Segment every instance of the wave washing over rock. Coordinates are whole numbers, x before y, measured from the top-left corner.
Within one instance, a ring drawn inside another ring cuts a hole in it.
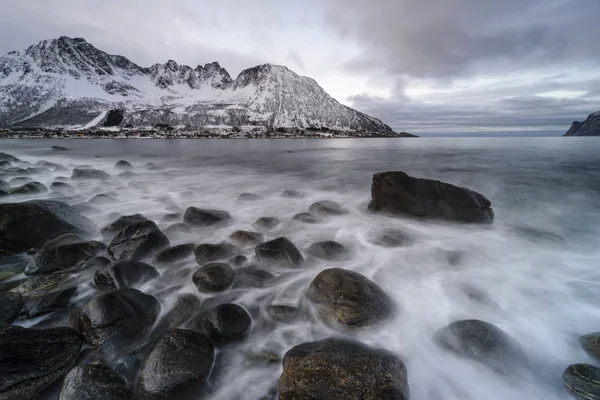
[[[432,149],[430,153],[446,161],[444,169],[458,168],[463,180],[425,170],[415,148],[390,150],[389,145],[365,140],[358,156],[351,142],[307,149],[307,143],[263,142],[223,148],[213,142],[180,147],[168,141],[62,142],[62,152],[51,151],[52,141],[16,141],[0,158],[0,399],[109,399],[156,398],[183,399],[401,399],[564,399],[568,392],[583,399],[599,397],[598,369],[600,313],[597,285],[598,248],[577,238],[598,234],[597,204],[580,185],[581,175],[570,176],[571,201],[587,221],[546,228],[549,221],[560,221],[565,202],[553,203],[546,178],[525,170],[495,173],[481,164],[481,149],[453,149],[454,162],[446,149]],[[486,163],[505,162],[511,149],[489,151]],[[525,156],[528,164],[541,162]],[[29,190],[13,191],[28,184]]]

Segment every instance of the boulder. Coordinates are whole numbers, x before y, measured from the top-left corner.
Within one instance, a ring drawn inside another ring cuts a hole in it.
[[[239,255],[234,257],[229,260],[229,264],[235,267],[241,267],[247,263],[248,262],[248,258],[247,257],[242,255]]]
[[[101,256],[97,256],[79,264],[78,269],[81,270],[88,269],[88,268],[97,270],[102,268],[108,265],[112,262],[111,260],[105,257]]]
[[[130,170],[127,170],[123,171],[116,175],[119,177],[125,178],[128,177],[132,177],[137,175],[136,173]]]
[[[39,392],[48,387],[65,375],[75,363],[83,342],[74,330],[65,327],[49,329],[28,329],[17,326],[0,326],[0,387],[0,399],[21,400],[28,400],[37,398]]]
[[[11,155],[7,153],[1,152],[0,153],[0,161],[17,162],[21,161],[20,160],[14,156]]]
[[[403,172],[397,171],[378,173],[374,175],[371,190],[371,201],[368,207],[371,212],[382,212],[394,215],[449,220],[473,223],[492,223],[494,216],[490,201],[480,194],[471,190],[435,180],[413,178]]]
[[[284,198],[297,199],[304,198],[305,196],[304,194],[299,192],[295,190],[286,190],[282,192],[280,196]]]
[[[526,365],[526,360],[524,354],[517,344],[504,332],[492,324],[478,320],[462,320],[454,322],[438,331],[435,336],[435,341],[443,348],[463,357],[477,361],[499,372],[506,373],[512,372],[516,367]]]
[[[160,222],[170,223],[171,222],[179,221],[182,219],[182,215],[179,213],[169,213],[160,218]]]
[[[171,329],[153,344],[148,354],[141,364],[138,376],[138,392],[144,398],[163,399],[170,398],[174,399],[193,391],[202,389],[208,379],[212,369],[215,358],[215,349],[212,343],[202,334],[191,330],[179,329]]]
[[[20,185],[31,182],[33,182],[33,179],[29,177],[18,177],[16,178],[10,179],[8,182],[11,186]]]
[[[264,231],[273,229],[278,226],[281,222],[278,218],[274,217],[264,217],[257,219],[252,225],[255,229]]]
[[[164,233],[171,237],[171,236],[184,235],[190,232],[191,231],[189,227],[186,224],[182,223],[176,223],[171,225],[164,229]]]
[[[142,347],[149,333],[161,310],[160,302],[154,297],[130,288],[114,290],[109,293],[98,295],[87,304],[71,314],[71,324],[84,338],[88,343],[100,351],[106,360],[110,360],[132,352]]]
[[[12,168],[8,168],[4,169],[3,173],[8,176],[14,176],[18,175],[22,176],[26,176],[30,174],[26,169],[18,167],[10,167]]]
[[[30,173],[28,174],[34,175],[47,174],[51,172],[52,171],[47,168],[43,167],[28,167],[26,170]]]
[[[47,241],[65,233],[85,233],[92,232],[95,228],[92,222],[78,213],[72,208],[66,204],[58,201],[44,200],[36,200],[20,203],[10,203],[0,204],[0,256],[21,253],[33,247],[39,248]]]
[[[276,277],[271,273],[263,269],[257,268],[254,264],[246,267],[240,268],[235,271],[233,286],[235,288],[262,288],[268,286]]]
[[[223,259],[227,259],[238,253],[238,249],[234,246],[228,243],[222,243],[218,244],[201,244],[195,248],[194,252],[196,261],[199,265],[203,265],[207,263]]]
[[[302,316],[302,311],[297,307],[285,305],[271,305],[266,309],[269,315],[274,321],[282,323],[292,323],[298,321]]]
[[[119,232],[131,224],[139,222],[148,221],[146,217],[141,214],[132,214],[134,215],[121,216],[108,225],[101,229],[101,233],[104,237],[109,238],[116,236]]]
[[[0,180],[0,190],[5,191],[3,192],[8,192],[11,188],[11,186],[5,181],[1,179]]]
[[[252,321],[251,318],[245,309],[233,303],[226,303],[218,306],[211,310],[204,318],[202,322],[202,327],[204,331],[213,342],[222,345],[238,341],[247,335],[250,329]]]
[[[307,292],[307,298],[316,305],[320,318],[329,326],[335,328],[357,328],[370,327],[381,323],[389,319],[394,315],[395,307],[390,297],[377,285],[359,273],[339,268],[332,268],[323,271],[317,275],[310,285]]]
[[[257,245],[254,252],[261,263],[288,268],[300,268],[305,262],[301,254],[294,244],[285,237],[282,237]]]
[[[387,229],[376,236],[373,242],[378,245],[384,247],[390,248],[401,247],[409,245],[413,243],[414,241],[412,237],[404,232],[399,230]]]
[[[11,290],[12,292],[19,293],[28,298],[42,296],[48,294],[57,292],[75,286],[76,284],[69,274],[60,272],[51,274],[34,276],[26,280]]]
[[[147,220],[130,224],[118,233],[113,239],[108,247],[108,254],[116,260],[137,260],[153,256],[159,251],[170,246],[170,242],[164,234],[156,225],[154,222]]]
[[[326,260],[331,261],[349,260],[349,251],[342,245],[334,241],[324,241],[312,244],[306,251],[309,254],[315,257]]]
[[[292,219],[293,220],[309,224],[316,224],[324,222],[321,218],[311,213],[306,212],[302,212],[293,216]]]
[[[77,287],[72,287],[36,297],[29,297],[25,302],[24,308],[28,318],[33,318],[37,316],[66,308],[75,292],[77,291]]]
[[[255,201],[262,200],[265,199],[261,196],[256,194],[250,193],[243,193],[238,196],[238,201]]]
[[[30,182],[23,185],[9,190],[9,194],[14,195],[23,195],[38,194],[47,192],[48,190],[46,186],[38,182]]]
[[[579,338],[579,342],[581,346],[586,352],[589,355],[597,360],[600,360],[600,332],[584,335]]]
[[[333,201],[327,200],[323,200],[314,203],[310,206],[308,211],[311,213],[322,216],[339,216],[349,214],[349,211],[337,203]]]
[[[143,284],[160,276],[157,270],[152,266],[142,262],[136,261],[117,261],[97,270],[94,276],[94,284],[99,288],[111,290],[114,289],[120,289]]]
[[[127,383],[124,378],[105,365],[98,364],[92,365],[77,366],[70,371],[65,378],[59,395],[58,400],[129,400],[133,399],[133,394],[128,387]]]
[[[23,296],[19,293],[0,293],[0,326],[6,324],[11,324],[18,316],[23,307],[24,303]]]
[[[170,265],[193,257],[194,255],[194,251],[196,246],[193,244],[183,244],[171,247],[170,247],[161,251],[157,253],[153,260],[153,265],[157,266],[157,267]]]
[[[104,244],[98,241],[76,242],[59,243],[55,245],[52,241],[47,243],[44,247],[33,256],[25,268],[25,274],[30,275],[37,275],[60,271],[64,271],[77,268],[79,264],[86,261],[95,256],[106,248]]]
[[[577,399],[584,400],[595,400],[600,399],[600,368],[586,364],[575,364],[570,366],[563,372],[563,382],[567,391]]]
[[[124,160],[120,160],[116,162],[114,167],[119,170],[128,170],[133,169],[133,166],[128,162]]]
[[[112,178],[109,174],[101,170],[93,169],[79,168],[75,168],[72,173],[71,178],[74,180],[106,180]]]
[[[73,190],[74,188],[70,184],[63,182],[57,181],[50,183],[50,188],[53,192],[54,191]]]
[[[198,226],[210,226],[225,223],[231,220],[232,218],[228,212],[219,210],[211,210],[201,209],[194,207],[189,207],[185,212],[183,218],[185,222],[191,225]]]
[[[170,328],[176,328],[180,327],[197,315],[201,308],[202,302],[196,295],[185,293],[178,296],[170,310],[165,315],[160,322],[159,326],[154,330],[161,332],[168,330]]]
[[[214,263],[205,265],[193,273],[192,279],[197,288],[201,292],[218,292],[223,291],[230,287],[234,280],[234,272],[228,264],[220,263]]]
[[[94,196],[87,202],[94,205],[105,205],[117,202],[119,200],[118,199],[112,196],[105,194],[99,194]]]
[[[229,240],[236,245],[243,247],[252,247],[258,245],[264,241],[264,235],[260,233],[247,231],[236,231],[229,236]]]
[[[328,338],[317,342],[304,343],[294,347],[285,354],[283,362],[283,372],[279,381],[279,400],[308,400],[317,399],[340,400],[408,400],[409,394],[407,371],[403,361],[392,353],[386,350],[372,347],[343,338]]]

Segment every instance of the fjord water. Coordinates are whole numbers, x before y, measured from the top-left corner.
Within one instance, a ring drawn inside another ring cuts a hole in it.
[[[400,311],[393,321],[374,330],[357,332],[354,336],[365,343],[395,351],[406,362],[412,400],[457,399],[566,399],[561,379],[562,372],[570,363],[595,363],[579,346],[577,336],[600,330],[600,142],[594,138],[433,138],[425,139],[274,140],[8,140],[0,142],[1,150],[33,163],[43,159],[70,167],[85,164],[104,170],[116,178],[105,182],[71,182],[77,190],[71,204],[88,200],[98,193],[111,193],[118,201],[99,206],[87,215],[100,228],[109,222],[111,213],[127,214],[142,213],[163,228],[171,224],[159,222],[166,213],[181,212],[190,206],[227,210],[235,218],[231,225],[170,238],[172,243],[220,243],[236,230],[253,230],[252,223],[260,217],[275,216],[284,222],[265,236],[269,239],[285,235],[302,250],[317,241],[336,240],[352,250],[352,259],[342,262],[316,261],[300,271],[273,271],[281,275],[274,285],[259,289],[232,291],[227,299],[268,318],[264,308],[270,304],[299,305],[311,280],[324,268],[340,267],[360,272],[380,285],[396,302]],[[480,192],[492,202],[496,220],[492,226],[477,226],[384,217],[367,213],[372,173],[397,169],[416,177],[442,180]],[[205,397],[215,399],[259,399],[278,383],[282,363],[254,365],[245,361],[247,354],[266,350],[280,357],[294,345],[336,334],[316,321],[274,325],[269,330],[259,329],[259,321],[254,321],[255,328],[244,342],[221,352],[220,372]],[[504,375],[443,350],[432,340],[437,330],[458,319],[480,319],[497,325],[520,344],[530,361],[528,370]],[[191,275],[198,267],[192,260],[140,289],[158,297],[166,311],[178,293],[193,293],[207,300],[192,284]],[[312,225],[290,220],[294,214],[305,211],[315,200],[332,199],[351,211],[349,215],[328,219],[325,223]],[[384,229],[399,229],[414,239],[405,247],[385,248],[372,243]],[[135,176],[119,178],[113,164],[122,158],[133,164]],[[289,199],[278,196],[286,188],[306,193],[304,199]],[[238,194],[245,192],[260,194],[263,201],[237,202]],[[33,177],[47,185],[63,172]],[[76,297],[84,298],[93,288],[81,286]],[[51,152],[51,145],[67,146],[68,152]],[[44,318],[19,323],[29,327],[42,322]],[[149,170],[145,165],[150,161],[165,169]],[[243,253],[250,258],[253,248]]]

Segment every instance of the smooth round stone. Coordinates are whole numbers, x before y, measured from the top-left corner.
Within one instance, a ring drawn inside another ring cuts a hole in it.
[[[230,287],[234,280],[234,272],[228,264],[222,263],[212,263],[204,266],[199,269],[193,274],[192,279],[194,283],[200,292],[218,292],[223,291]]]
[[[115,163],[115,168],[121,170],[129,170],[133,168],[133,167],[128,161],[122,160],[120,160]]]
[[[600,368],[586,364],[575,364],[570,366],[563,372],[563,382],[567,391],[578,399],[585,400],[596,400],[600,399]]]
[[[236,245],[244,247],[256,246],[264,241],[264,235],[260,233],[247,231],[236,231],[229,236],[229,240]]]
[[[245,309],[235,304],[227,303],[218,306],[209,312],[204,319],[202,326],[205,332],[213,342],[220,344],[227,344],[241,339],[248,334],[252,322],[251,318]]]
[[[320,218],[313,214],[306,212],[305,212],[294,215],[293,220],[309,224],[317,224],[323,222]]]
[[[252,226],[256,229],[259,230],[269,230],[273,229],[278,226],[281,222],[278,218],[274,217],[262,217],[255,221]]]
[[[239,195],[238,200],[241,201],[256,201],[261,200],[264,198],[261,196],[256,194],[250,193],[243,193]]]
[[[339,216],[349,214],[349,211],[337,203],[333,201],[327,200],[323,200],[313,203],[309,208],[309,212],[319,215],[330,216]]]
[[[349,257],[349,251],[342,245],[334,241],[326,241],[322,242],[318,242],[311,245],[306,251],[313,256],[321,259],[330,261],[347,260]]]
[[[295,190],[286,190],[282,192],[280,196],[284,198],[297,199],[303,198],[305,197],[304,194],[301,193]]]

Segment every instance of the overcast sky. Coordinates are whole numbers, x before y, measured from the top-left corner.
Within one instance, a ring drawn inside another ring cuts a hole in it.
[[[243,69],[264,62],[283,64],[300,74],[314,77],[327,92],[343,103],[380,118],[396,130],[420,134],[493,133],[563,134],[572,122],[600,109],[600,0],[218,0],[2,0],[0,16],[0,53],[24,49],[37,41],[62,36],[83,37],[103,51],[123,55],[144,67],[171,59],[193,66],[217,60],[234,77]]]

